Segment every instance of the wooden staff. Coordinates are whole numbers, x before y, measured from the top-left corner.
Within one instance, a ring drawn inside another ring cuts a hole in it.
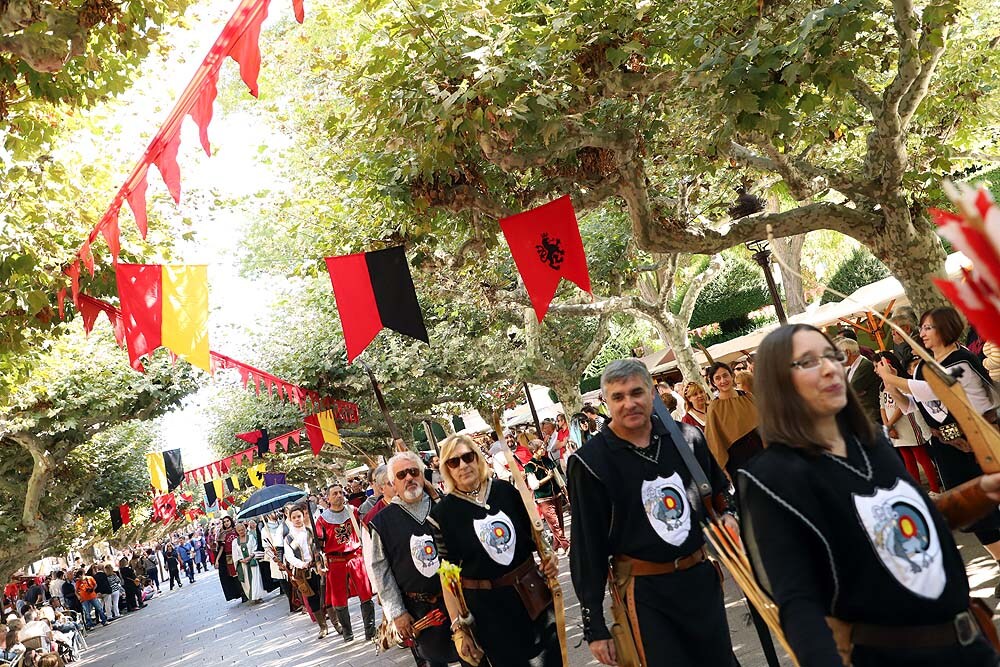
[[[520,494],[532,526],[532,535],[543,563],[553,557],[554,553],[543,533],[543,523],[536,506],[533,495],[526,482],[523,471],[519,468],[509,447],[504,439],[501,444],[515,486]],[[569,667],[564,601],[562,589],[556,577],[548,577],[547,582],[552,594],[555,614],[556,627],[561,651],[562,662],[565,667]]]
[[[398,428],[389,411],[385,400],[378,383],[371,368],[362,360],[357,361],[366,371],[370,380],[377,403],[382,413],[397,451],[407,451],[405,443]]]

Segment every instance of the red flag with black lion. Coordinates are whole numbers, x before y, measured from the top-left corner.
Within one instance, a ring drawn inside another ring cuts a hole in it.
[[[562,277],[573,283],[588,293],[592,293],[585,253],[575,213],[569,196],[564,196],[538,207],[501,220],[500,226],[507,241],[517,268],[522,278],[539,322],[543,321]]]

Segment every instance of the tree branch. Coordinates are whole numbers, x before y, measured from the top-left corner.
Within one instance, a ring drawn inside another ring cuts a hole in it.
[[[604,134],[583,128],[578,125],[571,125],[562,136],[536,151],[517,154],[505,151],[495,139],[487,132],[480,133],[478,137],[479,145],[486,159],[506,172],[521,171],[535,167],[544,166],[552,160],[562,157],[586,147],[620,151],[632,148],[636,141],[626,133]]]
[[[721,254],[715,254],[711,259],[709,264],[703,271],[693,278],[683,299],[676,318],[687,328],[689,324],[698,298],[703,289],[721,272],[725,264]],[[663,304],[664,309],[669,308],[669,303]]]
[[[881,109],[882,103],[881,99],[868,83],[858,76],[853,79],[854,83],[854,87],[850,92],[853,98],[874,117],[878,115]]]

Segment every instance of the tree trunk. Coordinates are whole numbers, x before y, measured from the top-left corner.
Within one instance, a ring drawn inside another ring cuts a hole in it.
[[[564,383],[560,383],[552,387],[563,407],[564,413],[569,417],[581,411],[583,407],[583,401],[579,383],[569,382]]]
[[[782,285],[784,289],[786,315],[791,316],[806,312],[807,304],[804,293],[804,288],[801,276],[801,264],[802,250],[806,234],[799,234],[794,236],[780,239],[775,239],[774,254],[781,259],[781,263],[778,262]],[[791,270],[786,270],[782,264],[787,264]]]
[[[937,307],[950,305],[933,283],[932,278],[945,276],[945,260],[947,256],[941,241],[934,230],[933,223],[923,215],[912,220],[912,225],[904,225],[904,221],[910,218],[909,210],[904,207],[887,207],[883,210],[888,223],[886,227],[892,233],[880,234],[870,241],[861,240],[867,244],[901,284],[914,309],[919,313]],[[911,234],[899,234],[899,230],[909,228]]]
[[[695,382],[704,388],[707,393],[709,389],[705,383],[701,368],[696,359],[689,338],[686,326],[678,322],[665,322],[659,321],[654,323],[662,342],[673,350],[678,366],[685,382]]]

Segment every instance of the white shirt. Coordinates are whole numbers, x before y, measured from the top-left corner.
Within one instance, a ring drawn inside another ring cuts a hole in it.
[[[863,358],[863,356],[859,354],[852,364],[848,367],[847,378],[848,382],[851,382],[855,373],[860,365]]]
[[[294,567],[302,569],[306,568],[313,559],[311,552],[309,534],[305,528],[297,529],[289,523],[289,531],[286,541],[286,547],[284,551],[284,560]],[[294,555],[292,546],[297,548],[302,556],[301,560]]]

